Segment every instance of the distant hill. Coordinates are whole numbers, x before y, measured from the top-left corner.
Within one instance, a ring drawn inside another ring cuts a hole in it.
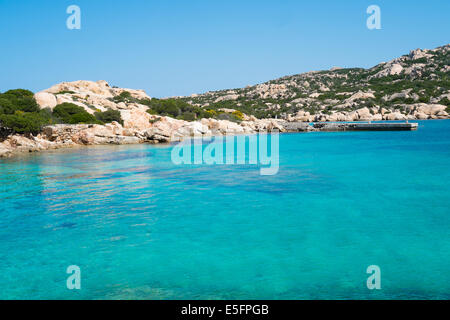
[[[355,111],[365,107],[371,115],[380,114],[382,119],[389,119],[388,114],[393,114],[392,119],[408,115],[418,114],[415,118],[431,118],[446,118],[450,112],[450,44],[431,50],[417,50],[388,62],[381,63],[369,69],[357,68],[337,68],[288,76],[257,85],[239,89],[224,90],[178,98],[188,103],[212,110],[223,109],[234,109],[259,118],[287,118],[305,121],[326,121],[359,120],[365,118]],[[433,108],[432,112],[421,112]]]

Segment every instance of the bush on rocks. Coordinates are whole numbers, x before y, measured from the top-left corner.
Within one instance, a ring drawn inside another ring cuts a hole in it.
[[[35,100],[32,92],[24,89],[16,89],[14,90],[10,90],[4,93],[0,94],[0,124],[2,135],[11,134],[21,134],[30,135],[39,133],[43,127],[51,122],[51,114],[46,110],[41,110]]]
[[[53,115],[58,118],[64,123],[71,124],[78,124],[82,123],[87,124],[101,124],[101,121],[97,120],[94,116],[88,113],[84,108],[74,104],[70,103],[63,103],[56,106],[53,110]]]
[[[17,111],[28,112],[39,112],[40,109],[34,98],[34,95],[32,91],[21,89],[17,89],[13,90],[10,90],[0,95],[0,114],[13,114]]]
[[[212,118],[212,113],[200,107],[192,105],[188,103],[178,99],[159,99],[153,98],[152,100],[148,99],[140,100],[139,103],[147,106],[150,108],[146,111],[150,114],[155,115],[167,116],[188,121],[195,121],[196,119],[207,118]]]
[[[104,123],[110,123],[114,121],[115,121],[123,125],[123,120],[122,120],[120,112],[118,110],[114,110],[110,109],[104,112],[96,112],[95,115],[96,119]]]
[[[16,134],[35,135],[39,133],[45,125],[48,125],[50,121],[50,117],[44,112],[34,113],[17,111],[15,114],[0,114],[0,122],[1,126],[9,129],[12,133]]]

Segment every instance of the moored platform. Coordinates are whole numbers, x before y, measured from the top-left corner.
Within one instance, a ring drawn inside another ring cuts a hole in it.
[[[400,123],[396,122],[390,123],[315,123],[313,127],[322,131],[413,131],[418,129],[418,123],[414,123],[404,122]]]
[[[408,131],[417,130],[418,128],[418,123],[355,123],[353,124],[349,124],[349,126],[348,130],[369,131]]]

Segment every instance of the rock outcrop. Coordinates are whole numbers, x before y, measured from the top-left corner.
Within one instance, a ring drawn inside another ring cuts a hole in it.
[[[151,123],[145,128],[131,126],[127,128],[116,122],[104,125],[90,124],[79,124],[75,125],[61,124],[44,127],[42,134],[35,136],[29,136],[13,135],[0,142],[0,157],[9,156],[21,152],[29,152],[86,145],[95,145],[116,144],[163,143],[182,140],[191,137],[196,137],[218,135],[225,135],[248,134],[263,131],[270,131],[277,130],[281,132],[286,131],[282,121],[273,119],[246,121],[239,124],[225,120],[203,119],[201,121],[189,122],[162,116],[157,122]]]
[[[2,131],[2,140],[0,140],[0,156],[8,156],[20,152],[31,152],[50,149],[88,145],[115,144],[162,143],[181,140],[189,137],[219,135],[255,133],[259,131],[285,130],[280,121],[273,119],[267,119],[261,120],[244,115],[245,121],[238,123],[226,120],[204,119],[191,122],[171,118],[152,115],[147,112],[148,107],[138,103],[142,99],[151,99],[144,91],[127,89],[111,88],[106,81],[78,81],[61,83],[41,92],[35,94],[35,99],[41,108],[54,108],[58,103],[68,102],[81,106],[90,113],[100,110],[114,109],[120,112],[123,123],[113,122],[105,125],[91,124],[78,124],[74,125],[62,124],[53,125],[43,128],[42,133],[35,136],[9,135],[8,131]],[[120,101],[114,99],[126,90],[135,99]]]
[[[34,97],[35,97],[36,102],[38,103],[41,108],[48,108],[52,109],[58,104],[56,96],[50,93],[46,92],[38,92],[40,93],[36,93]]]
[[[92,81],[82,81],[65,82],[55,85],[48,89],[42,91],[35,94],[35,99],[41,108],[53,108],[58,104],[66,102],[73,103],[82,107],[89,113],[93,113],[98,110],[103,111],[109,109],[118,110],[139,108],[139,105],[128,105],[122,102],[116,103],[112,100],[122,93],[127,92],[135,99],[151,99],[143,90],[126,89],[111,87],[106,81],[102,80],[96,82]]]

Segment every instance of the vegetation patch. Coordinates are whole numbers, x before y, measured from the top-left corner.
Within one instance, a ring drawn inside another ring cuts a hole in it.
[[[439,102],[439,104],[444,105],[448,107],[447,110],[447,114],[450,107],[450,100],[446,97],[442,99]]]
[[[127,91],[123,91],[122,93],[117,96],[116,96],[113,98],[112,99],[113,102],[118,103],[122,102],[127,103],[137,102],[136,101],[136,99],[132,97],[131,93]]]
[[[115,121],[123,125],[123,120],[122,120],[120,112],[118,110],[114,110],[110,109],[104,112],[95,112],[95,118],[99,121],[103,123],[110,123],[114,121]]]
[[[3,127],[2,132],[7,132],[15,134],[21,134],[30,135],[39,133],[43,126],[50,124],[54,121],[51,111],[47,109],[41,110],[35,100],[31,91],[22,89],[17,89],[15,90],[10,90],[4,93],[0,94],[0,126]]]
[[[206,118],[210,118],[214,115],[211,112],[200,107],[192,105],[180,99],[158,99],[154,98],[152,99],[147,99],[139,100],[139,103],[148,106],[149,108],[147,111],[149,114],[173,117],[174,118],[189,121],[193,121],[197,119]]]
[[[53,110],[53,115],[59,119],[64,123],[71,124],[101,124],[102,122],[98,120],[92,115],[86,112],[84,108],[71,103],[63,103],[56,106]]]
[[[55,95],[70,94],[75,94],[75,92],[73,91],[68,90],[64,90],[62,91],[61,91],[55,94]]]

